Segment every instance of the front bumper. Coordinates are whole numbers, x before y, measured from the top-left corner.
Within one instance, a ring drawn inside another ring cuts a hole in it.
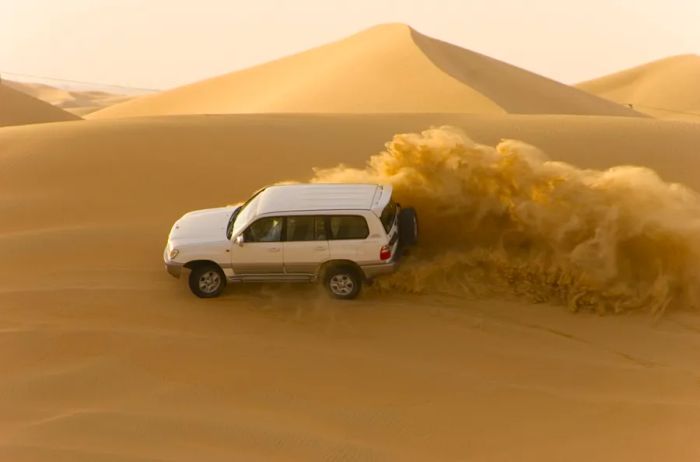
[[[171,262],[165,262],[165,265],[167,272],[176,278],[179,278],[182,272],[183,265],[184,264],[175,262],[169,261]]]

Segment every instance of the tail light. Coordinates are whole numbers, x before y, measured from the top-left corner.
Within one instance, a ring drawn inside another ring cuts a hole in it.
[[[392,255],[392,250],[390,246],[388,245],[384,245],[386,246],[381,247],[379,256],[382,261],[390,259]]]

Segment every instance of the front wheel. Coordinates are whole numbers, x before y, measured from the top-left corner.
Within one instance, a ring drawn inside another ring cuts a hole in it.
[[[226,279],[224,274],[218,265],[210,264],[204,264],[193,268],[189,277],[189,285],[191,290],[197,297],[204,298],[209,298],[218,297],[223,291],[226,285]]]
[[[348,300],[356,298],[361,289],[362,283],[362,279],[355,269],[347,267],[336,267],[328,270],[324,279],[324,285],[331,296],[335,298]]]

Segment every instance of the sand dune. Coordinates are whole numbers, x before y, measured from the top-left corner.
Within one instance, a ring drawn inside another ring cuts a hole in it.
[[[19,125],[60,121],[77,120],[81,118],[40,100],[8,87],[4,83],[0,83],[0,126]]]
[[[185,114],[260,113],[476,113],[480,114],[533,113],[636,116],[636,112],[578,90],[493,59],[425,36],[404,25],[394,24],[380,26],[364,31],[338,42],[265,64],[113,106],[91,114],[90,118],[101,118]]]
[[[331,167],[340,162],[359,168],[397,132],[413,132],[437,124],[458,125],[479,142],[495,144],[502,138],[517,138],[542,147],[551,157],[591,169],[631,163],[652,166],[665,179],[700,188],[697,172],[700,129],[696,124],[627,117],[428,115],[374,115],[245,115],[136,118],[2,128],[0,136],[0,356],[0,458],[9,460],[132,461],[232,460],[538,460],[693,461],[700,457],[695,437],[700,428],[700,392],[697,381],[700,321],[676,308],[656,322],[643,314],[599,317],[586,312],[572,315],[562,307],[430,293],[415,295],[368,290],[356,304],[332,302],[312,287],[238,286],[218,300],[195,300],[181,281],[170,278],[161,267],[161,251],[171,223],[186,210],[236,202],[261,185],[281,180],[312,178],[312,167]]]
[[[82,116],[103,108],[132,99],[133,96],[97,91],[87,91],[68,90],[44,84],[36,83],[8,81],[6,79],[3,83],[9,87],[22,92],[79,116]]]
[[[580,83],[577,87],[590,93],[626,105],[631,104],[635,109],[659,118],[700,121],[700,56],[694,55],[681,55],[659,60],[592,80]]]

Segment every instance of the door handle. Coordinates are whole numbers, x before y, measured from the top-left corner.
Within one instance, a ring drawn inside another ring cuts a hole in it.
[[[327,249],[327,247],[322,246],[318,246],[314,248],[314,250],[319,251],[323,251]]]
[[[267,250],[270,252],[280,252],[281,248],[271,248]]]

